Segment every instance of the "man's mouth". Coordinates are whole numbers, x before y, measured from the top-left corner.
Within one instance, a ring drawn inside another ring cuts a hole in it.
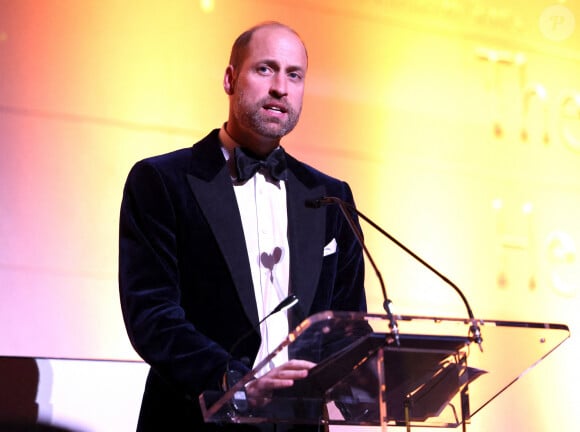
[[[262,107],[266,110],[278,113],[286,113],[287,111],[286,107],[282,105],[274,104],[267,104]]]

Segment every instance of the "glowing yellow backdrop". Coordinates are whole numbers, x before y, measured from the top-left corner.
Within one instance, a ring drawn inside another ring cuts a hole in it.
[[[127,1],[115,0],[0,0],[0,355],[94,358],[136,358],[125,335],[117,299],[117,220],[122,186],[130,166],[140,158],[190,145],[225,120],[227,106],[221,83],[232,40],[245,28],[264,19],[281,20],[296,28],[308,45],[310,63],[302,122],[283,144],[294,155],[351,183],[361,210],[452,279],[467,293],[477,317],[567,323],[574,337],[475,419],[470,431],[574,430],[575,382],[580,382],[576,361],[580,347],[573,334],[579,325],[580,262],[577,249],[580,239],[580,7],[577,2],[514,1],[440,1],[222,0]],[[366,225],[367,244],[380,266],[396,313],[464,316],[464,308],[456,294]],[[366,286],[372,312],[381,312],[382,300],[377,282],[369,268]]]

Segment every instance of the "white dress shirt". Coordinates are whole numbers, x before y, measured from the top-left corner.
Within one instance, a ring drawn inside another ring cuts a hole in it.
[[[258,171],[254,176],[244,183],[236,181],[235,165],[232,160],[229,165],[243,228],[249,259],[259,319],[263,320],[289,294],[289,249],[287,233],[287,211],[285,181],[277,181],[271,178],[268,173]],[[286,312],[279,312],[269,317],[260,327],[262,342],[254,366],[255,366],[277,347],[287,335],[289,330]],[[229,161],[237,145],[222,126],[219,136],[224,146],[222,150],[227,161]],[[287,352],[283,351],[276,356],[264,372],[287,361]]]

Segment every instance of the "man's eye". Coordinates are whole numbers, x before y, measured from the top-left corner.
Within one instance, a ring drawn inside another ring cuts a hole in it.
[[[257,69],[259,73],[266,74],[267,74],[272,70],[269,67],[265,66],[259,66]]]
[[[301,74],[300,74],[296,72],[291,72],[287,75],[292,79],[296,80],[300,80],[302,78]]]

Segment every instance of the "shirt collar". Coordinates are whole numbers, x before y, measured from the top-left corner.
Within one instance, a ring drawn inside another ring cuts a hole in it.
[[[231,136],[226,129],[227,121],[222,126],[219,131],[219,138],[222,144],[221,149],[228,166],[230,172],[230,176],[234,179],[237,178],[237,173],[233,156],[235,148],[240,146]]]

